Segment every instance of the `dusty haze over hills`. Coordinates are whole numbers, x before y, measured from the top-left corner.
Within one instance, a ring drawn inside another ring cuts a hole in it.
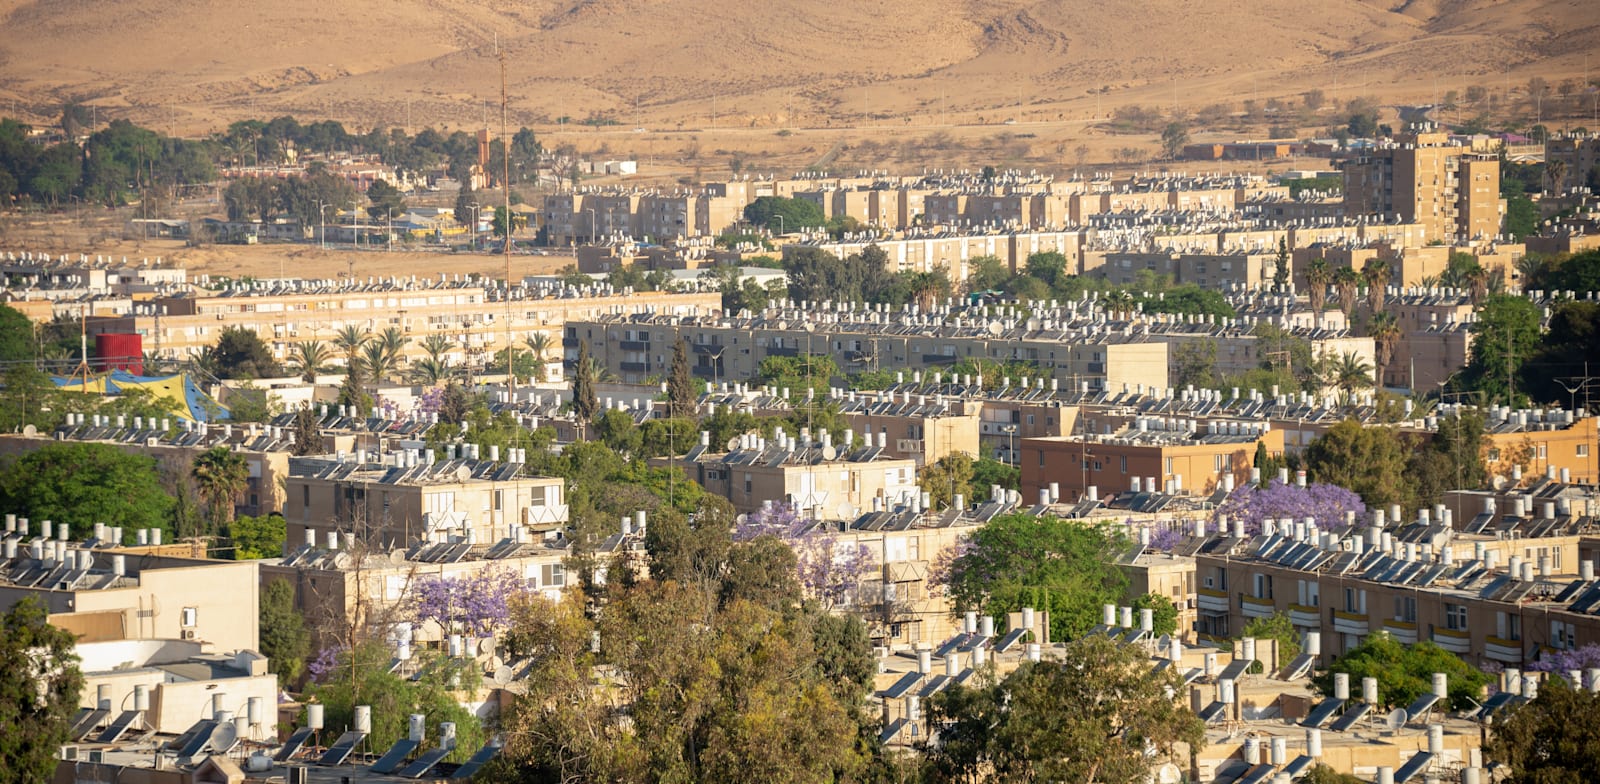
[[[66,99],[83,101],[158,127],[197,133],[235,119],[283,114],[343,120],[356,130],[379,124],[476,126],[500,93],[494,41],[506,52],[513,125],[603,114],[626,126],[817,127],[847,124],[938,125],[946,122],[1075,120],[1129,102],[1167,109],[1291,95],[1316,86],[1335,99],[1364,95],[1390,102],[1426,102],[1449,90],[1517,88],[1535,74],[1551,80],[1586,76],[1600,39],[1593,0],[1269,0],[1230,2],[1190,0],[947,0],[835,2],[799,0],[771,3],[722,0],[530,0],[516,4],[461,0],[230,3],[211,0],[0,0],[0,110],[50,119]]]

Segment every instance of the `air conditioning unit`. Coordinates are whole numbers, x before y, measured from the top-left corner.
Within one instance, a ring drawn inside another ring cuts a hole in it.
[[[192,629],[183,629],[181,632],[181,639],[186,640],[195,640],[197,635],[196,630]]]
[[[75,761],[79,759],[79,747],[76,745],[62,745],[59,751],[59,759],[66,761]]]

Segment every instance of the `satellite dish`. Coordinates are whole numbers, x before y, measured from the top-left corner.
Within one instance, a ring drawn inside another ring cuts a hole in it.
[[[836,510],[836,514],[842,519],[848,520],[856,517],[855,511],[855,507],[847,501],[840,503]]]
[[[219,754],[225,754],[233,748],[238,742],[238,737],[236,725],[230,722],[218,724],[211,734],[209,744],[212,750]]]
[[[493,680],[495,684],[502,686],[509,684],[513,677],[513,673],[510,667],[502,665],[496,669],[493,675]]]
[[[988,332],[992,335],[997,336],[1001,335],[1004,330],[1002,324],[998,321],[992,321],[988,323],[987,328]]]
[[[1171,644],[1171,639],[1169,635],[1164,634],[1157,640],[1157,650],[1163,652],[1170,652]]]
[[[493,655],[495,648],[495,640],[492,638],[485,638],[479,642],[479,652],[484,655]]]
[[[838,458],[838,454],[837,449],[831,445],[827,445],[822,448],[821,453],[824,461],[832,461]]]
[[[30,424],[23,427],[23,435],[26,437],[30,437],[37,436],[38,432],[36,427]]]
[[[1405,708],[1396,708],[1387,716],[1386,723],[1390,730],[1397,732],[1404,726],[1409,717]]]
[[[397,549],[388,554],[391,564],[398,566],[404,566],[407,562],[407,554],[405,550]]]
[[[727,451],[731,452],[737,450],[739,445],[739,439],[736,437],[730,438],[726,444]]]

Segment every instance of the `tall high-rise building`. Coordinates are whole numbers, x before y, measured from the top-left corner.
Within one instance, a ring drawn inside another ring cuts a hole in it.
[[[1498,158],[1452,143],[1448,135],[1423,127],[1398,136],[1393,145],[1369,150],[1345,164],[1344,206],[1348,216],[1375,216],[1420,224],[1424,229],[1424,241],[1464,242],[1475,239],[1492,239],[1501,232],[1505,202],[1499,197],[1500,170]]]

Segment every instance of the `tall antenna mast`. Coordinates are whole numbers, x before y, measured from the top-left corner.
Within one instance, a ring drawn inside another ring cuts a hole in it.
[[[498,36],[496,32],[496,52],[500,67],[502,108],[501,134],[503,171],[502,181],[505,209],[505,232],[503,250],[506,269],[505,286],[506,328],[507,334],[508,389],[513,397],[517,386],[514,371],[515,349],[512,328],[512,306],[511,301],[512,287],[511,248],[514,223],[511,207],[509,172],[510,138],[508,134],[508,97],[506,75],[505,54],[498,46]]]

